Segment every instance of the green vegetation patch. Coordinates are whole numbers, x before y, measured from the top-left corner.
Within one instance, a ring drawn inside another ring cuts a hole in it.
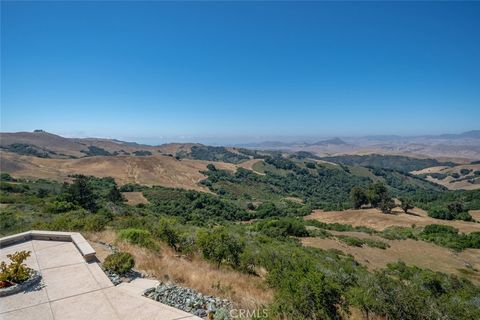
[[[0,147],[2,149],[11,152],[23,155],[27,155],[32,156],[43,158],[50,158],[50,154],[56,154],[55,152],[51,151],[46,151],[34,145],[19,143],[15,143],[7,146],[4,146]]]
[[[105,269],[116,273],[122,275],[130,271],[135,266],[135,262],[133,257],[130,253],[126,252],[115,252],[115,253],[108,255],[102,265]]]
[[[155,249],[156,245],[153,240],[151,233],[147,230],[134,228],[129,228],[127,229],[123,229],[118,231],[118,235],[120,239],[125,240],[133,244],[141,246],[146,248]]]
[[[365,238],[361,238],[349,236],[337,236],[338,239],[343,242],[350,246],[361,247],[365,245],[369,247],[382,249],[386,249],[390,246],[388,244],[382,241],[373,239]]]
[[[187,158],[196,160],[217,161],[225,162],[230,163],[239,163],[250,159],[250,157],[244,154],[230,151],[225,147],[221,147],[207,146],[202,145],[200,146],[192,146],[191,151],[189,152],[183,151],[177,152],[176,157],[181,159],[182,158]]]
[[[434,159],[420,159],[402,156],[370,154],[372,155],[350,155],[326,157],[320,158],[323,160],[346,165],[359,165],[365,167],[373,167],[385,169],[391,169],[405,173],[430,167],[439,166],[453,166],[456,164],[452,162],[440,162]]]

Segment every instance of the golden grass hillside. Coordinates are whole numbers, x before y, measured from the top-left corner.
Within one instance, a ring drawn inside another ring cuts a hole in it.
[[[146,185],[158,185],[166,187],[190,189],[201,191],[209,191],[198,183],[206,177],[200,172],[206,170],[207,164],[214,163],[218,168],[228,170],[236,170],[236,166],[232,164],[217,162],[184,159],[179,161],[173,157],[161,155],[141,157],[127,156],[105,157],[101,156],[76,159],[53,159],[24,156],[8,152],[1,152],[0,170],[18,178],[41,178],[59,181],[69,181],[69,175],[78,174],[92,175],[99,177],[113,177],[118,184],[135,183]]]
[[[341,211],[330,211],[326,212],[321,210],[315,210],[309,215],[304,218],[308,220],[318,220],[327,223],[334,223],[349,224],[353,226],[364,226],[372,228],[376,230],[381,231],[388,227],[393,226],[409,227],[413,225],[419,226],[423,226],[431,224],[441,224],[451,226],[456,228],[461,232],[467,233],[472,232],[480,232],[480,223],[454,220],[454,221],[436,219],[429,217],[424,210],[417,208],[411,209],[407,215],[398,207],[393,210],[391,214],[383,214],[380,210],[375,208],[369,209],[360,209],[358,210],[352,209]],[[473,217],[476,218],[477,214],[475,212]]]
[[[191,259],[183,257],[162,243],[158,242],[160,249],[158,253],[150,250],[138,247],[118,239],[114,231],[102,231],[104,232],[86,234],[87,238],[97,252],[97,256],[101,262],[111,252],[98,242],[111,243],[121,250],[131,253],[134,257],[136,264],[136,269],[146,273],[161,281],[167,281],[197,290],[205,294],[212,295],[231,300],[237,307],[246,308],[252,310],[273,301],[273,291],[266,287],[262,278],[258,276],[249,275],[232,270],[226,267],[217,268],[212,264],[196,256]]]
[[[480,171],[480,164],[470,164],[466,165],[460,165],[452,167],[440,166],[425,168],[426,169],[410,172],[415,175],[437,173],[449,175],[448,174],[456,173],[459,174],[461,178],[467,178],[475,179],[475,183],[470,183],[466,180],[459,181],[451,176],[447,176],[446,178],[442,179],[437,179],[427,175],[426,179],[437,184],[444,186],[451,190],[459,190],[457,189],[471,190],[480,189],[480,176],[475,176],[474,171]],[[472,170],[469,174],[465,175],[461,175],[461,170],[463,169]]]
[[[364,233],[356,232],[341,232],[329,231],[334,235],[352,236],[359,238],[368,238],[381,241],[389,245],[388,249],[349,246],[336,238],[303,238],[301,243],[305,246],[320,248],[326,250],[331,249],[335,249],[351,255],[360,263],[364,265],[371,270],[384,268],[389,263],[393,263],[401,260],[407,264],[429,269],[440,272],[455,274],[460,276],[464,276],[477,283],[480,283],[480,249],[468,249],[458,252],[424,241],[408,239],[404,240],[389,240],[375,236],[370,236]]]

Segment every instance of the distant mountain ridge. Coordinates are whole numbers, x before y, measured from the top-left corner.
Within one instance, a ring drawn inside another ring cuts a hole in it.
[[[179,151],[189,151],[194,144],[190,143],[178,144],[166,144],[158,146],[154,146],[122,141],[116,139],[94,138],[68,138],[57,135],[41,130],[36,130],[32,132],[0,133],[0,150],[8,151],[20,154],[49,158],[61,158],[65,159],[72,158],[79,158],[96,155],[104,156],[131,155],[140,156],[162,154],[175,154]]]
[[[269,141],[254,143],[237,144],[232,147],[237,147],[264,150],[290,152],[306,151],[323,157],[328,156],[359,154],[379,154],[402,155],[413,157],[426,157],[441,158],[445,161],[456,161],[460,163],[467,163],[471,161],[480,160],[480,130],[473,130],[464,133],[408,137],[389,135],[368,136],[355,138],[341,137],[335,137],[314,142],[296,141],[297,142]],[[168,155],[172,156],[189,154],[194,146],[205,146],[198,143],[172,143],[155,146],[123,141],[116,139],[94,138],[67,138],[40,130],[36,130],[32,132],[0,133],[0,150],[12,152],[23,155],[31,155],[39,157],[67,159],[72,158],[79,158],[98,155],[103,156],[123,156],[132,155],[137,156],[160,155]]]
[[[337,137],[338,138],[334,138],[326,140],[316,142],[308,145],[316,145],[320,146],[333,145],[348,145],[348,143],[347,143],[341,139]]]

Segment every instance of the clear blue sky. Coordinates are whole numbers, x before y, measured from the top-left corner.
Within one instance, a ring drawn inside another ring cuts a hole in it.
[[[345,3],[204,2],[200,3],[126,2],[1,2],[1,131],[28,131],[38,128],[68,136],[100,136],[152,142],[170,140],[255,140],[279,136],[345,136],[371,134],[392,134],[411,135],[429,133],[460,132],[480,128],[480,3],[427,3]]]

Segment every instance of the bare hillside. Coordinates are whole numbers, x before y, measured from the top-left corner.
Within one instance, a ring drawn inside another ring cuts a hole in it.
[[[169,187],[191,189],[202,191],[208,191],[197,183],[206,177],[199,172],[205,170],[207,165],[211,161],[185,160],[177,160],[173,157],[160,155],[143,157],[128,156],[106,157],[99,156],[76,159],[51,159],[20,155],[8,152],[1,152],[1,170],[10,173],[13,177],[32,178],[42,178],[63,181],[69,180],[69,175],[78,174],[92,175],[102,177],[113,177],[119,184],[136,183],[147,185],[158,185]],[[236,165],[224,163],[214,163],[219,169],[236,170]]]
[[[42,131],[36,131],[33,132],[0,133],[0,148],[4,150],[26,155],[32,155],[42,157],[65,159],[66,158],[78,158],[97,155],[104,156],[108,156],[118,155],[122,156],[131,155],[148,155],[167,154],[174,155],[179,151],[189,151],[194,144],[188,143],[184,144],[176,143],[166,144],[158,146],[153,146],[121,141],[113,139],[91,138],[68,138]]]
[[[412,174],[424,176],[427,180],[446,187],[452,190],[464,189],[465,190],[471,190],[480,189],[480,164],[470,164],[468,165],[460,165],[452,167],[437,166],[411,172]]]
[[[395,208],[392,214],[383,214],[379,209],[364,209],[356,210],[352,209],[341,211],[331,211],[327,212],[319,210],[314,210],[313,213],[304,218],[308,220],[317,220],[328,223],[336,223],[349,224],[353,226],[367,226],[379,231],[383,230],[388,227],[395,226],[409,227],[413,225],[419,226],[423,226],[431,224],[441,224],[451,226],[457,228],[461,232],[467,233],[472,232],[480,232],[480,223],[476,222],[456,221],[442,220],[429,217],[425,211],[418,208],[413,209],[407,214],[403,213],[400,208]]]

